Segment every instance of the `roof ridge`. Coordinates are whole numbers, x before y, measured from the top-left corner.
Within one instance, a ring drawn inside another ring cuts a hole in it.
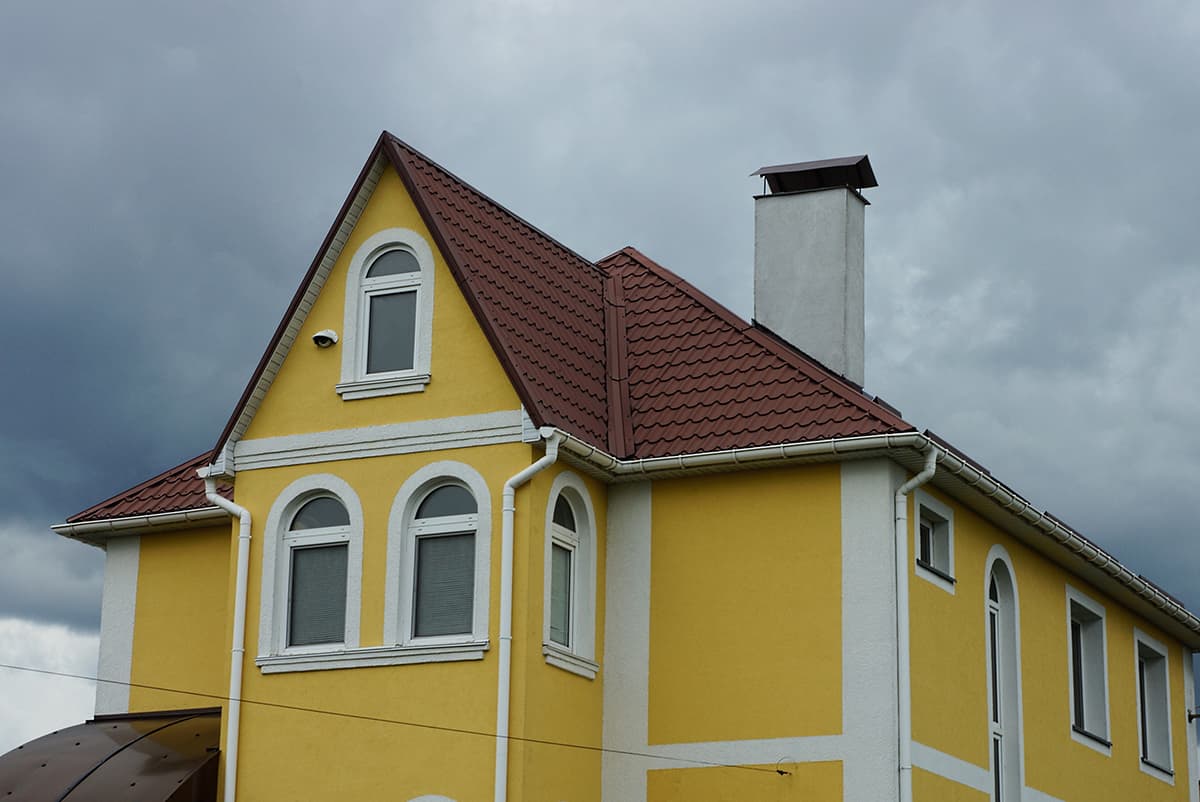
[[[608,270],[604,285],[606,357],[606,378],[608,421],[608,447],[613,455],[623,458],[632,453],[634,444],[628,376],[627,341],[623,279],[623,270]]]
[[[134,486],[118,492],[65,519],[66,523],[74,523],[80,519],[91,515],[114,502],[131,496],[153,485],[186,468],[200,464],[205,460],[210,460],[213,452],[209,450],[169,468]]]
[[[757,322],[745,320],[685,279],[631,246],[626,246],[612,256],[623,254],[635,260],[646,269],[672,285],[715,314],[726,323],[768,349],[771,353],[787,362],[880,422],[889,425],[915,429],[916,427],[886,409],[865,394],[862,388],[836,373],[794,345]]]
[[[438,170],[462,188],[470,192],[519,224],[593,270],[604,272],[597,264],[530,222],[525,218],[494,199],[422,152],[385,129],[383,136],[391,140],[391,145],[403,148],[432,167]]]

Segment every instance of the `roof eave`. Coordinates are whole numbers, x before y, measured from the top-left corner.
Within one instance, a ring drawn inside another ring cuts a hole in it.
[[[109,537],[139,535],[199,527],[230,517],[227,513],[214,505],[196,508],[136,516],[91,520],[71,523],[65,522],[49,527],[57,534],[96,546],[101,546]]]

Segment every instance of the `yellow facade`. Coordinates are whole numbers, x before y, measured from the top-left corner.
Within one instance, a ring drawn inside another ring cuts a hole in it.
[[[913,740],[987,771],[989,767],[987,648],[985,641],[985,586],[988,554],[995,545],[1003,545],[1013,564],[1018,597],[1024,768],[1024,785],[1063,800],[1189,800],[1190,784],[1176,780],[1174,787],[1140,770],[1134,630],[1135,626],[1168,646],[1171,709],[1183,710],[1185,697],[1183,659],[1192,659],[1179,643],[1106,595],[1014,539],[961,504],[935,491],[928,491],[954,510],[955,587],[953,596],[917,575],[910,565],[913,727]],[[1105,606],[1110,757],[1071,738],[1067,589],[1068,585]],[[1188,757],[1183,716],[1172,722],[1173,762],[1177,776],[1186,776]],[[941,800],[946,780],[930,781],[914,782],[914,799]],[[955,792],[975,799],[966,788]],[[928,788],[927,795],[917,794],[917,787]]]
[[[650,771],[647,784],[647,801],[652,802],[745,802],[840,802],[842,798],[842,765],[836,762],[815,762],[801,764],[785,763],[765,765],[711,768],[665,769]],[[789,773],[781,775],[779,769]]]

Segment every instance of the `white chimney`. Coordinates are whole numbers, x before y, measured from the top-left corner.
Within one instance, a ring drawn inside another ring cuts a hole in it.
[[[868,157],[864,156],[764,167],[752,175],[764,177],[768,192],[755,198],[755,243],[754,316],[756,321],[788,341],[835,372],[861,386],[864,381],[864,212],[868,202],[857,190],[877,185]]]

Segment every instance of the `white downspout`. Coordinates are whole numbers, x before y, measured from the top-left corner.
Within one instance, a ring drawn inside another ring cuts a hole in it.
[[[902,485],[895,494],[895,526],[896,616],[897,658],[899,802],[912,802],[912,733],[909,610],[909,577],[907,495],[913,490],[929,481],[935,473],[938,450],[932,446],[928,449],[923,470]]]
[[[494,797],[495,802],[507,802],[509,741],[509,717],[511,698],[511,660],[515,508],[515,489],[525,483],[536,474],[556,462],[562,435],[548,427],[543,427],[538,434],[547,441],[545,455],[506,481],[503,487],[499,654]]]
[[[202,469],[200,473],[204,479],[207,501],[239,518],[239,530],[236,572],[236,583],[228,701],[228,712],[226,724],[224,802],[235,802],[236,796],[238,751],[245,627],[249,553],[251,534],[251,517],[248,510],[220,496],[216,489],[215,480],[208,477]]]

